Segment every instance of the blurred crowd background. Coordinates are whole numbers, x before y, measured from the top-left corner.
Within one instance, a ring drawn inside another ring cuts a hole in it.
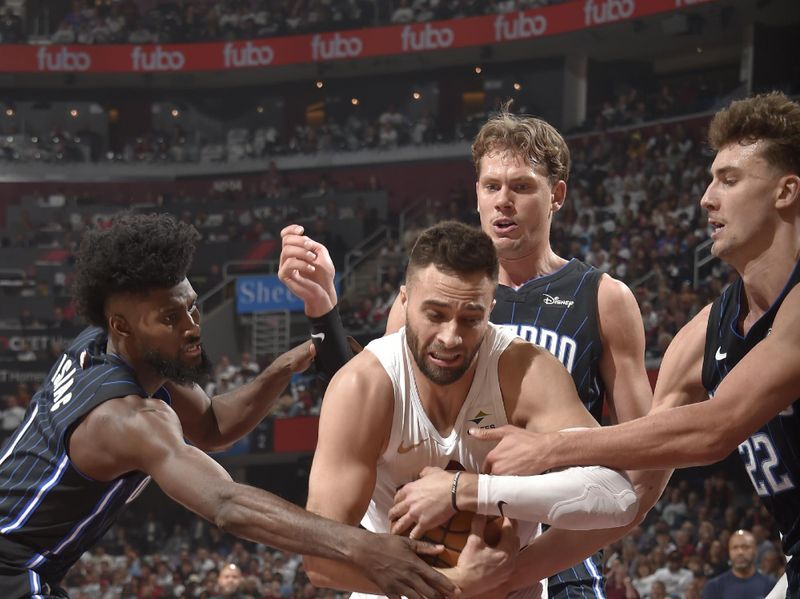
[[[0,437],[7,437],[22,420],[27,404],[53,362],[82,326],[70,298],[73,256],[86,228],[106,225],[122,210],[169,212],[198,228],[203,238],[189,277],[201,297],[205,342],[216,366],[206,392],[221,393],[249,381],[278,354],[308,337],[308,322],[291,298],[248,309],[245,279],[274,296],[280,229],[293,221],[329,248],[339,272],[340,307],[346,329],[364,344],[380,334],[404,276],[407,252],[420,230],[445,218],[478,224],[469,143],[481,124],[511,98],[511,111],[545,117],[565,134],[573,157],[566,203],[554,220],[551,238],[556,253],[580,259],[629,284],[639,302],[646,332],[646,362],[654,381],[662,354],[678,330],[732,281],[731,270],[709,256],[706,216],[699,206],[712,156],[704,132],[713,112],[735,98],[770,88],[800,94],[800,66],[785,59],[800,52],[798,5],[791,0],[677,2],[672,12],[546,38],[368,59],[319,62],[294,68],[172,74],[0,73]],[[263,39],[534,11],[564,0],[4,0],[0,12],[0,51],[30,46],[193,43]],[[73,568],[65,583],[75,599],[340,597],[310,585],[298,557],[234,539],[165,500],[158,489],[149,488],[102,543]],[[775,526],[759,502],[735,454],[717,466],[679,471],[644,524],[605,551],[608,599],[710,598],[707,581],[730,570],[729,539],[739,528],[753,533],[752,568],[776,580],[785,565]],[[303,505],[323,386],[313,371],[295,377],[262,425],[218,458],[237,477]],[[633,0],[586,0],[586,10],[623,11],[637,5]]]

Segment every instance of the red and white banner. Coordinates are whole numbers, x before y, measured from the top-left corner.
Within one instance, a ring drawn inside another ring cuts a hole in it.
[[[119,45],[52,45],[48,46],[0,45],[0,72],[64,72],[127,73],[207,71],[250,68],[264,68],[281,65],[391,55],[486,45],[555,35],[678,10],[717,0],[576,0],[556,5],[520,12],[413,24],[234,42],[179,44]]]

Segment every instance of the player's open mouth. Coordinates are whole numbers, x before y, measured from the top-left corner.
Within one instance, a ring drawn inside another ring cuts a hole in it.
[[[432,361],[439,366],[444,367],[452,366],[458,363],[461,357],[460,353],[431,352],[429,351],[429,356]]]
[[[725,225],[719,221],[709,220],[708,225],[710,235],[713,239],[722,229],[724,229]]]
[[[202,346],[199,342],[198,344],[193,344],[188,346],[184,349],[184,353],[190,356],[199,356],[202,350]]]
[[[492,222],[492,227],[496,234],[501,235],[506,235],[511,232],[518,228],[517,224],[511,219],[507,218],[500,218]]]

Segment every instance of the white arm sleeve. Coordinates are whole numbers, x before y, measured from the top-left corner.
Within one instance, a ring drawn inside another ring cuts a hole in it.
[[[787,593],[788,583],[787,579],[787,575],[784,573],[773,588],[769,594],[766,599],[785,599]]]
[[[573,467],[534,476],[503,476],[479,475],[477,506],[478,513],[488,515],[500,515],[500,505],[504,515],[517,520],[546,523],[559,528],[573,530],[589,530],[624,526],[632,522],[638,511],[638,501],[631,482],[624,473],[599,466]]]

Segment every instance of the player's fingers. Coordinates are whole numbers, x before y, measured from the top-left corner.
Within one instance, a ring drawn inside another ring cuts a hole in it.
[[[480,440],[489,441],[500,440],[506,436],[514,428],[508,425],[495,428],[484,428],[472,427],[468,429],[468,434],[473,437]]]
[[[293,293],[307,293],[312,291],[319,286],[307,277],[297,269],[293,269],[287,272],[287,276],[281,279],[284,284],[291,289]]]
[[[519,546],[519,540],[516,533],[516,522],[504,516],[501,528],[501,533],[499,541],[495,546],[497,547],[504,548],[507,550],[516,551]]]
[[[308,244],[309,239],[303,235],[290,235],[292,234],[282,237],[281,242],[281,247],[282,251],[288,248],[292,248],[296,247],[309,249]]]
[[[279,269],[286,268],[298,268],[298,265],[314,264],[317,258],[316,254],[303,248],[292,246],[283,249],[281,253]]]
[[[486,516],[482,515],[477,515],[473,517],[471,524],[471,533],[483,538],[486,524],[487,520]]]
[[[415,577],[414,584],[414,592],[418,593],[419,597],[427,599],[442,598],[442,594],[433,588],[428,582],[422,574],[422,571]]]
[[[409,545],[413,551],[419,555],[437,555],[443,552],[445,548],[443,544],[436,544],[425,541],[414,539],[409,539]]]
[[[284,227],[281,231],[280,235],[283,237],[287,235],[302,235],[305,229],[300,225],[295,224],[291,224]]]
[[[396,492],[394,497],[394,501],[395,505],[405,500],[407,494],[406,485],[401,486]]]
[[[394,521],[400,519],[407,511],[407,506],[401,501],[403,500],[398,501],[398,497],[396,495],[395,500],[395,504],[390,508],[388,513],[388,517],[390,521]]]
[[[404,534],[412,528],[416,523],[414,519],[407,513],[393,522],[391,529],[392,534]]]
[[[416,540],[416,539],[420,539],[428,528],[428,527],[419,522],[416,522],[411,530],[409,534],[409,538]]]
[[[501,527],[501,528],[505,530],[509,528],[512,533],[516,533],[517,525],[517,521],[504,516]]]
[[[421,478],[425,477],[442,470],[441,468],[430,466],[425,466],[421,471],[419,476]]]

